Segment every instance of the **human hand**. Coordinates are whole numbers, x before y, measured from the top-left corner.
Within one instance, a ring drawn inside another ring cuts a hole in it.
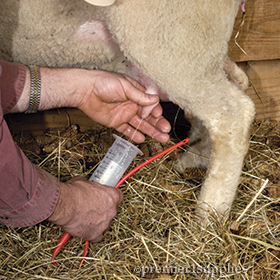
[[[78,176],[71,179],[65,183],[61,183],[61,192],[59,198],[59,200],[53,213],[48,219],[50,221],[60,226],[68,233],[73,236],[95,243],[101,241],[103,237],[103,232],[109,228],[110,222],[117,214],[117,205],[121,203],[123,199],[123,195],[121,190],[99,184],[95,182],[91,182],[82,177]]]
[[[96,122],[115,129],[137,142],[142,142],[146,139],[142,133],[146,134],[161,142],[166,142],[169,138],[170,124],[162,115],[162,108],[159,103],[159,96],[154,95],[144,94],[145,88],[132,79],[125,75],[110,72],[95,70],[89,70],[74,68],[50,68],[40,67],[41,77],[41,94],[39,108],[40,111],[63,107],[75,107],[80,109]],[[12,113],[23,112],[27,109],[30,97],[30,74],[27,68],[25,86],[22,94],[16,105],[9,111]],[[148,116],[143,121],[141,115],[143,108],[151,105],[156,105]]]
[[[135,81],[127,76],[115,73],[95,70],[96,71],[88,71],[88,77],[83,76],[84,80],[89,82],[88,90],[83,90],[81,101],[77,107],[98,123],[115,129],[137,142],[142,142],[145,140],[144,136],[141,132],[146,134],[161,142],[166,142],[169,138],[168,133],[170,130],[170,124],[162,115],[162,107],[158,104],[159,100],[158,96],[154,95],[144,94],[145,88]],[[156,105],[146,119],[141,119],[141,112],[145,106],[149,106]]]

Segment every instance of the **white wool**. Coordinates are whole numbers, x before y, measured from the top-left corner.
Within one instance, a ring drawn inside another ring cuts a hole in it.
[[[190,150],[204,157],[195,156],[191,153],[186,153],[176,163],[177,170],[181,172],[188,166],[208,166],[208,172],[199,197],[197,213],[201,216],[207,215],[207,211],[212,208],[221,216],[230,209],[236,193],[244,157],[247,151],[250,126],[254,117],[254,105],[244,92],[248,84],[247,76],[227,56],[228,42],[232,32],[234,22],[241,0],[216,0],[215,2],[207,0],[117,0],[114,5],[104,8],[92,6],[81,0],[15,0],[2,2],[0,14],[0,39],[1,43],[0,58],[17,62],[36,64],[40,66],[59,67],[80,67],[92,69],[96,68],[120,72],[133,76],[131,65],[137,66],[139,70],[155,83],[156,87],[166,94],[170,100],[177,104],[187,113],[193,116],[192,140],[197,143],[190,147]],[[202,137],[202,141],[194,141]]]

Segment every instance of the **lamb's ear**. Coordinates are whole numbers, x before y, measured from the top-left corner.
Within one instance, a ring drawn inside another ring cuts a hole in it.
[[[84,0],[87,2],[93,5],[100,6],[109,6],[113,4],[114,4],[115,0]]]

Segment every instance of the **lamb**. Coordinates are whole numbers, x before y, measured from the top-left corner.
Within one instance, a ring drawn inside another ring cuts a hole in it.
[[[180,106],[185,113],[192,116],[191,151],[199,155],[197,156],[187,152],[175,163],[175,168],[182,173],[186,167],[193,166],[208,167],[207,174],[198,199],[197,216],[205,218],[213,211],[221,218],[228,213],[233,202],[238,185],[244,158],[248,148],[250,127],[254,117],[254,105],[244,92],[249,82],[244,73],[227,55],[228,46],[234,22],[241,0],[219,0],[215,1],[203,0],[194,1],[190,0],[117,0],[115,4],[109,7],[94,7],[81,0],[6,0],[1,2],[0,21],[0,36],[1,44],[0,59],[29,64],[52,67],[81,67],[91,69],[100,69],[124,73],[136,79],[153,92],[165,93],[169,100]]]

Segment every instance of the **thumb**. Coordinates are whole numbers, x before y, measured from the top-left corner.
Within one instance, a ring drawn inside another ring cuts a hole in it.
[[[129,82],[127,86],[128,86],[125,93],[128,99],[141,106],[147,106],[151,105],[156,104],[159,102],[159,97],[156,93],[152,93],[152,94],[147,93],[146,89],[136,81],[127,76],[126,77],[126,78]]]

